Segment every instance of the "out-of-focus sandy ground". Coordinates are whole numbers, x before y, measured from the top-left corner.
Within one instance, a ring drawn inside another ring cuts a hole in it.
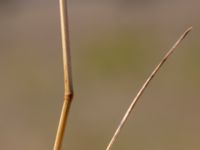
[[[199,14],[200,2],[196,0],[144,1],[113,0],[108,2],[104,1],[71,1],[69,3],[70,28],[73,75],[75,95],[71,111],[63,149],[74,150],[101,150],[105,148],[126,109],[145,79],[166,51],[186,28],[192,25],[194,29],[161,70],[141,99],[115,144],[112,150],[130,150],[134,149],[143,150],[192,150],[200,148],[200,68],[200,46],[199,42],[200,36],[200,19]],[[62,55],[60,37],[59,10],[58,1],[40,1],[0,0],[0,140],[1,150],[52,150],[63,100],[63,84]]]

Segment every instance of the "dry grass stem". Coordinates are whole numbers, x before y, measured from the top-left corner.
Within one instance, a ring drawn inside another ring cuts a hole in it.
[[[142,86],[141,88],[135,97],[127,110],[120,123],[118,127],[110,141],[106,149],[106,150],[110,150],[112,146],[120,132],[120,131],[125,124],[128,118],[134,107],[138,101],[139,99],[142,95],[149,84],[150,82],[162,66],[169,57],[175,50],[176,48],[187,35],[192,29],[192,27],[191,27],[187,29],[180,37],[172,47],[165,55],[158,65],[157,65],[153,71]]]
[[[61,114],[60,120],[59,124],[55,141],[54,146],[54,150],[60,150],[62,145],[64,134],[70,107],[73,95],[73,91],[71,75],[70,55],[69,35],[68,26],[67,4],[66,0],[60,0],[60,11],[61,29],[61,33],[63,54],[63,58],[64,76],[64,101]]]

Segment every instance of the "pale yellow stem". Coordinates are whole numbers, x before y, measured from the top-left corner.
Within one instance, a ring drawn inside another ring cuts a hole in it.
[[[129,116],[139,99],[142,95],[149,84],[150,82],[159,70],[163,65],[165,62],[169,57],[175,50],[176,48],[186,36],[192,29],[192,27],[191,27],[187,29],[180,37],[172,47],[165,55],[158,65],[157,65],[153,71],[142,86],[141,88],[135,97],[127,110],[120,123],[118,126],[118,127],[110,141],[108,145],[107,146],[106,150],[110,150],[116,139],[120,132],[122,128],[125,124]]]
[[[64,100],[59,124],[56,137],[54,146],[54,150],[61,150],[61,148],[63,141],[64,135],[70,108],[72,99],[73,97],[73,91],[71,73],[70,54],[70,48],[68,23],[67,6],[67,4],[66,0],[60,0],[60,11],[61,29],[62,48],[63,50],[63,58],[64,76]]]

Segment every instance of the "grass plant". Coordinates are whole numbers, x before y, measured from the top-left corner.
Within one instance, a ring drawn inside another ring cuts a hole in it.
[[[61,150],[62,145],[64,137],[65,129],[67,125],[67,121],[71,104],[72,103],[73,93],[72,79],[71,70],[70,51],[69,30],[68,16],[67,9],[67,0],[60,0],[60,12],[61,32],[62,41],[63,57],[64,77],[64,100],[60,118],[60,121],[58,126],[57,133],[54,146],[54,150]],[[182,34],[172,47],[168,51],[161,60],[147,79],[140,89],[131,103],[124,116],[123,117],[109,143],[107,146],[106,150],[111,150],[111,148],[116,140],[121,130],[127,121],[128,118],[135,106],[138,101],[151,81],[166,61],[171,55],[184,38],[185,38],[192,29],[192,27],[190,27]]]

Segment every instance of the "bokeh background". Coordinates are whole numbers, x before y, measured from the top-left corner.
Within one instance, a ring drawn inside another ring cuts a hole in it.
[[[78,150],[101,150],[105,148],[128,106],[146,78],[164,54],[186,28],[192,25],[194,29],[161,70],[141,99],[115,144],[112,150],[130,150],[134,149],[143,150],[177,150],[200,149],[200,116],[200,46],[199,42],[200,36],[200,19],[199,14],[200,2],[196,0],[159,0],[99,0],[69,0],[70,35],[72,55],[73,78],[75,95],[70,114],[69,123],[63,149]],[[0,0],[0,144],[2,150],[51,150],[53,146],[63,100],[63,73],[59,15],[59,5],[57,0]]]

